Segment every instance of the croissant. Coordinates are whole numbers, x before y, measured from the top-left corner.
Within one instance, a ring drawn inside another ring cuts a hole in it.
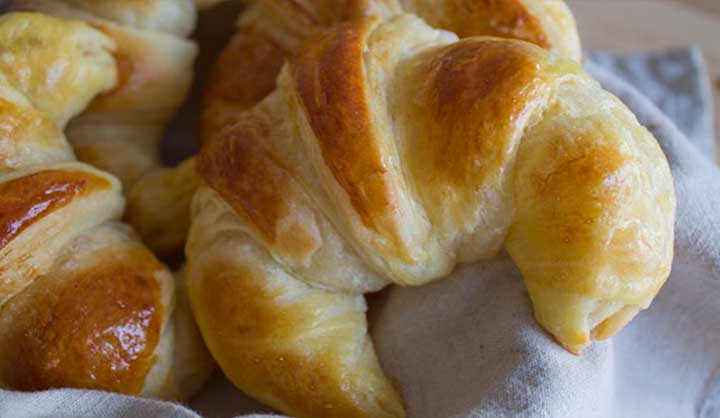
[[[137,239],[131,229],[118,221],[124,205],[121,183],[111,175],[76,160],[62,131],[68,121],[84,110],[97,95],[114,89],[120,76],[114,57],[117,47],[112,38],[82,22],[62,20],[35,13],[10,13],[0,17],[0,174],[0,336],[0,387],[25,390],[65,387],[89,388],[181,400],[197,389],[211,365],[188,310],[181,300],[176,310],[172,275]],[[176,345],[176,334],[184,338]]]
[[[425,19],[433,26],[452,31],[463,37],[481,35],[489,35],[526,40],[575,60],[580,60],[580,45],[573,17],[565,4],[560,0],[502,0],[469,2],[464,0],[297,0],[246,0],[247,7],[238,22],[238,30],[220,56],[206,87],[200,139],[212,136],[234,122],[237,115],[254,105],[275,89],[275,81],[287,55],[296,49],[298,43],[313,32],[335,23],[356,17],[369,16],[387,17],[404,12],[411,12]],[[190,220],[188,204],[198,183],[190,179],[189,169],[194,163],[188,161],[181,168],[157,170],[142,178],[129,195],[129,208],[127,218],[154,250],[161,253],[170,253],[184,244]],[[220,1],[208,1],[206,6]]]
[[[194,59],[197,53],[197,46],[186,38],[195,27],[196,9],[192,0],[163,0],[150,2],[97,0],[13,0],[11,10],[39,12],[58,17],[84,20],[112,39],[116,47],[113,54],[118,76],[116,86],[97,97],[67,128],[66,133],[79,159],[118,176],[128,192],[143,174],[160,165],[158,146],[166,125],[184,100],[192,80]]]
[[[285,57],[297,48],[297,44],[314,31],[338,22],[364,16],[388,17],[401,13],[412,13],[426,20],[429,25],[454,32],[460,37],[487,35],[525,40],[575,60],[580,60],[580,45],[573,17],[565,4],[560,0],[537,1],[531,0],[502,0],[486,1],[440,0],[309,0],[298,2],[290,0],[249,0],[247,9],[239,18],[237,31],[219,58],[205,94],[205,109],[203,119],[203,138],[212,135],[224,126],[232,123],[238,112],[252,106],[274,90],[276,78],[283,64]]]
[[[432,28],[411,14],[386,19],[360,18],[333,27],[302,41],[277,78],[277,89],[249,111],[235,114],[235,124],[206,139],[197,164],[204,182],[193,200],[192,223],[187,245],[189,298],[205,341],[226,375],[242,390],[293,416],[403,416],[400,401],[378,366],[368,337],[361,294],[390,284],[421,285],[448,275],[458,263],[478,262],[495,256],[504,247],[522,272],[538,322],[568,350],[578,354],[594,339],[607,338],[623,327],[639,310],[647,308],[669,274],[672,259],[675,198],[668,163],[654,138],[619,100],[601,88],[575,61],[553,54],[526,42],[489,37],[458,38],[455,34]]]

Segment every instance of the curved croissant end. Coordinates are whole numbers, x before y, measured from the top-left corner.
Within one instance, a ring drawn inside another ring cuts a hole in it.
[[[116,222],[125,204],[118,179],[75,160],[62,132],[66,122],[85,108],[96,95],[114,87],[118,76],[112,54],[114,42],[95,29],[76,21],[64,21],[38,14],[12,13],[0,17],[0,47],[4,53],[0,66],[0,330],[0,387],[29,390],[71,386],[169,398],[177,398],[179,383],[172,370],[172,359],[179,354],[173,343],[174,326],[169,323],[173,307],[173,284],[171,274],[137,240],[127,227]]]
[[[363,19],[338,25],[305,41],[279,75],[278,90],[249,111],[238,115],[236,123],[204,144],[197,167],[210,189],[196,197],[188,256],[196,268],[190,270],[191,296],[196,311],[209,312],[221,305],[207,295],[227,295],[222,310],[247,322],[263,315],[282,316],[304,330],[306,317],[331,308],[326,300],[290,291],[277,283],[295,283],[303,289],[339,289],[355,294],[382,287],[386,282],[415,286],[444,277],[460,262],[475,262],[495,256],[504,245],[523,273],[539,323],[569,350],[578,353],[594,338],[605,338],[616,332],[640,310],[647,307],[668,276],[672,259],[675,198],[668,164],[653,137],[620,101],[604,90],[575,63],[525,42],[482,37],[459,40],[455,35],[431,28],[415,17],[406,15],[383,21]],[[220,361],[222,368],[246,391],[278,408],[296,413],[305,410],[292,385],[269,389],[252,362]],[[199,321],[203,334],[234,335],[216,315]],[[276,335],[251,349],[273,353],[276,344],[301,351],[303,345]],[[211,343],[218,358],[244,340],[237,336]],[[265,305],[246,310],[245,298],[254,298],[260,289],[283,289],[259,298]],[[313,306],[315,310],[285,317],[286,302]],[[284,363],[280,375],[293,374],[298,363]],[[320,319],[311,323],[319,333],[328,325]],[[203,263],[214,253],[213,270]],[[224,213],[208,219],[222,205]],[[365,333],[364,325],[348,323]],[[320,351],[314,361],[326,360]],[[255,332],[272,332],[258,326]]]
[[[188,266],[188,288],[191,302],[204,338],[212,354],[230,380],[243,390],[269,405],[298,418],[325,417],[404,417],[402,403],[380,368],[367,332],[366,305],[362,296],[323,290],[306,284],[290,275],[274,261],[271,254],[248,235],[233,209],[214,191],[204,186],[196,194],[193,210],[195,216],[187,247],[190,256]]]
[[[538,321],[570,351],[579,354],[591,340],[608,338],[622,328],[642,309],[646,309],[669,275],[673,256],[675,200],[672,180],[667,162],[655,139],[620,101],[590,81],[569,80],[560,85],[540,121],[527,129],[517,156],[514,181],[515,217],[506,242],[506,248],[524,275]]]

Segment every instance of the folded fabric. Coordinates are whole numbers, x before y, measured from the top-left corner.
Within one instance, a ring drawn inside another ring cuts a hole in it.
[[[591,62],[620,77],[649,99],[666,115],[672,120],[675,124],[702,153],[709,156],[715,156],[716,142],[714,136],[712,86],[701,48],[691,47],[673,50],[658,54],[641,54],[626,56],[604,53],[589,53],[588,58]]]
[[[472,417],[635,418],[720,417],[720,291],[720,170],[708,157],[713,143],[711,109],[705,71],[698,51],[691,49],[663,54],[620,58],[593,54],[586,68],[609,90],[619,96],[657,137],[671,164],[678,200],[676,255],[670,279],[649,310],[642,313],[613,340],[595,344],[578,358],[561,349],[535,324],[521,276],[510,260],[501,257],[491,262],[461,267],[447,279],[421,288],[394,288],[372,299],[373,336],[384,368],[401,386],[410,418]],[[196,418],[200,415],[183,406],[99,392],[64,389],[28,394],[0,390],[0,417],[17,418],[64,417],[169,417]],[[208,417],[226,417],[249,412],[240,392],[229,388],[227,382],[215,381],[190,406]],[[621,78],[646,91],[647,98]],[[668,113],[667,117],[648,98],[652,99]]]
[[[720,306],[720,212],[720,172],[712,162],[701,154],[655,106],[625,83],[591,62],[587,67],[605,87],[623,98],[643,123],[653,131],[668,155],[675,177],[679,206],[676,253],[672,276],[649,310],[640,314],[629,326],[611,341],[595,345],[580,358],[569,355],[556,347],[533,321],[519,273],[509,260],[499,260],[485,265],[467,266],[445,281],[419,289],[392,289],[377,320],[374,335],[387,373],[402,382],[410,417],[537,417],[572,418],[719,417],[720,413]]]

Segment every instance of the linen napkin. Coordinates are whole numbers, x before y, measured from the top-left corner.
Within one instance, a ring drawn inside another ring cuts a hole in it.
[[[670,118],[681,131],[706,155],[715,156],[716,141],[714,137],[712,87],[701,49],[696,47],[672,50],[659,54],[638,54],[631,56],[626,56],[603,53],[589,53],[588,60],[622,78],[648,98],[666,115]]]
[[[518,271],[505,255],[490,262],[462,267],[442,282],[419,288],[393,288],[372,298],[370,316],[376,348],[386,373],[400,384],[410,418],[482,418],[486,417],[559,418],[720,418],[720,216],[720,169],[705,155],[713,155],[712,114],[705,70],[698,49],[686,49],[663,54],[622,57],[592,54],[586,68],[608,89],[620,97],[655,135],[671,163],[678,200],[674,271],[650,309],[641,313],[628,327],[610,341],[595,343],[581,358],[569,354],[552,341],[532,320],[531,306]],[[182,418],[221,418],[265,410],[233,388],[219,374],[196,399],[188,407],[101,392],[64,389],[33,393],[0,391],[0,418],[173,417]],[[624,80],[643,90],[644,96]]]

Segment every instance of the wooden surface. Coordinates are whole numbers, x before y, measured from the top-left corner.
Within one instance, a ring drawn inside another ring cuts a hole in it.
[[[702,47],[711,75],[715,98],[715,114],[716,134],[720,151],[720,0],[567,0],[576,17],[584,48],[588,50],[603,50],[627,53],[661,50],[680,46],[695,45]]]

